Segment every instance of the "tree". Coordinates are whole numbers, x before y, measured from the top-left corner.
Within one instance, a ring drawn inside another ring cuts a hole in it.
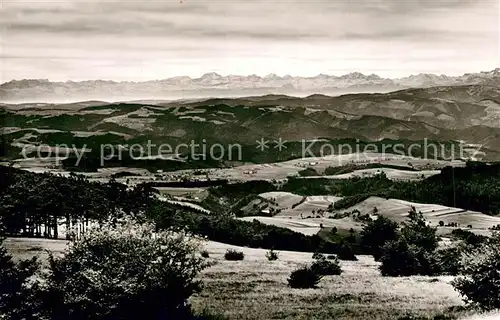
[[[187,300],[193,293],[199,291],[201,283],[195,279],[198,273],[209,264],[199,255],[199,243],[183,232],[175,232],[166,231],[156,232],[152,225],[136,225],[127,221],[114,227],[107,224],[100,228],[94,228],[85,233],[82,238],[70,244],[62,258],[49,257],[50,268],[42,283],[44,316],[49,319],[87,319],[89,314],[94,319],[127,319],[150,318],[154,319],[187,318],[191,314]]]
[[[384,244],[389,241],[398,239],[398,224],[395,222],[383,216],[379,216],[377,219],[369,221],[364,227],[361,233],[361,245],[366,248],[368,248],[368,251],[374,256],[375,260],[379,259],[381,255],[381,249]]]
[[[381,250],[382,254],[380,258],[380,269],[383,276],[401,276],[424,275],[432,275],[434,272],[434,266],[432,254],[417,246],[410,244],[403,238],[394,241],[390,241],[385,244]]]
[[[270,250],[266,252],[266,257],[269,261],[273,261],[278,260],[279,256],[278,252],[277,252],[272,249],[270,249]]]
[[[466,250],[462,253],[461,266],[461,272],[466,276],[455,279],[452,283],[454,287],[464,298],[466,302],[481,309],[487,310],[500,309],[500,297],[498,293],[500,292],[500,273],[497,271],[500,270],[500,235],[496,234],[491,240],[472,250]]]
[[[351,246],[348,243],[344,242],[345,243],[341,243],[338,249],[337,257],[341,260],[356,261],[358,260],[353,251]]]
[[[401,228],[401,235],[409,244],[414,245],[430,252],[434,251],[438,245],[438,238],[436,235],[436,228],[430,227],[426,222],[421,212],[416,212],[414,209],[410,211],[410,221],[404,224],[403,228]]]
[[[402,228],[397,236],[397,240],[388,242],[380,249],[380,260],[382,263],[380,269],[383,275],[394,276],[427,275],[431,275],[439,271],[440,262],[437,261],[438,256],[434,252],[438,245],[438,238],[436,235],[436,228],[430,227],[426,222],[421,212],[416,211],[414,206],[409,212],[410,221],[404,223]]]
[[[332,235],[336,235],[338,231],[337,227],[333,226],[335,227],[332,227],[331,231]]]
[[[36,258],[29,260],[24,260],[17,263],[13,262],[12,258],[7,252],[3,245],[2,227],[0,222],[0,319],[36,319],[33,316],[36,304],[32,297],[28,282],[30,278],[39,270],[40,265]]]

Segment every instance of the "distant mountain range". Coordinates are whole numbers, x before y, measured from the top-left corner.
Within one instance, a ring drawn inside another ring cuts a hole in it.
[[[411,88],[388,93],[360,94],[351,94],[334,97],[320,94],[298,97],[276,94],[235,98],[218,98],[171,101],[135,101],[131,103],[109,103],[101,101],[88,101],[66,104],[29,103],[23,104],[0,104],[0,144],[4,140],[10,154],[16,157],[25,144],[84,143],[88,146],[119,142],[125,144],[140,143],[146,146],[148,139],[158,145],[164,143],[175,145],[192,141],[204,141],[226,145],[237,143],[247,147],[244,151],[255,157],[246,160],[275,162],[281,159],[288,159],[301,150],[290,148],[278,158],[261,159],[255,148],[255,142],[263,138],[272,141],[281,138],[287,141],[294,141],[299,148],[301,141],[356,139],[363,141],[379,142],[385,139],[422,142],[426,139],[439,142],[460,141],[474,152],[485,152],[484,159],[500,161],[500,86],[480,85],[440,86],[428,88]]]
[[[192,78],[185,76],[142,82],[120,82],[99,80],[55,82],[41,79],[35,79],[13,80],[0,85],[0,102],[64,102],[94,99],[113,101],[121,101],[135,99],[166,99],[170,100],[188,98],[221,97],[232,97],[253,95],[276,94],[285,94],[303,96],[315,93],[334,95],[349,93],[372,92],[386,92],[409,88],[424,88],[438,86],[483,85],[500,86],[500,68],[488,72],[468,73],[461,76],[452,76],[429,74],[421,74],[395,79],[382,78],[376,74],[367,75],[357,72],[336,76],[323,74],[313,77],[294,77],[287,75],[282,77],[272,74],[262,77],[255,75],[244,76],[238,75],[223,76],[216,73],[208,73],[198,78]]]

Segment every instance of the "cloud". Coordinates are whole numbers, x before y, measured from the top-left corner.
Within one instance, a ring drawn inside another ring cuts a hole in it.
[[[162,36],[166,38],[180,36],[191,38],[234,38],[267,40],[320,39],[342,39],[351,36],[355,39],[375,38],[388,39],[413,38],[434,34],[433,39],[441,34],[446,35],[449,31],[430,30],[427,26],[411,24],[419,18],[401,14],[413,13],[428,9],[451,7],[470,5],[470,1],[461,0],[433,1],[416,0],[396,1],[356,0],[352,1],[314,2],[310,5],[300,1],[274,1],[270,2],[258,1],[249,3],[230,1],[195,1],[185,0],[184,4],[164,1],[80,2],[70,3],[48,2],[35,8],[20,6],[19,2],[15,6],[5,5],[2,24],[10,34],[26,33],[45,34],[71,34],[79,36],[107,35],[140,35],[146,37]]]
[[[160,78],[188,73],[199,75],[212,69],[221,73],[252,73],[256,68],[265,73],[318,73],[345,68],[355,69],[366,73],[379,68],[382,60],[387,59],[387,72],[424,72],[444,68],[438,73],[449,72],[476,71],[475,66],[490,64],[498,57],[498,4],[491,0],[336,0],[328,1],[276,0],[272,1],[184,0],[182,4],[175,0],[111,1],[86,0],[82,1],[4,1],[0,26],[4,30],[2,60],[3,78],[50,78],[52,74],[62,78],[90,78],[101,77],[140,78],[153,75]],[[52,63],[44,68],[44,59]],[[60,66],[53,64],[60,59]]]

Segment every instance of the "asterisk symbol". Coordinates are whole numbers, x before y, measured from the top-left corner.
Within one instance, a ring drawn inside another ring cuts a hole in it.
[[[261,150],[262,151],[263,151],[268,148],[270,147],[267,145],[269,142],[269,141],[264,139],[264,138],[259,139],[261,140],[256,140],[257,145],[256,148]]]
[[[279,151],[282,151],[282,149],[286,149],[285,143],[288,141],[284,140],[280,137],[279,139],[274,141],[276,145],[275,144],[274,148],[278,148]]]

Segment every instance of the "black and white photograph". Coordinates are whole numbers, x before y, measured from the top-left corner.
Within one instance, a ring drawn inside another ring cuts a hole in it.
[[[500,0],[0,0],[0,320],[269,320],[273,319],[358,320],[500,320]]]

